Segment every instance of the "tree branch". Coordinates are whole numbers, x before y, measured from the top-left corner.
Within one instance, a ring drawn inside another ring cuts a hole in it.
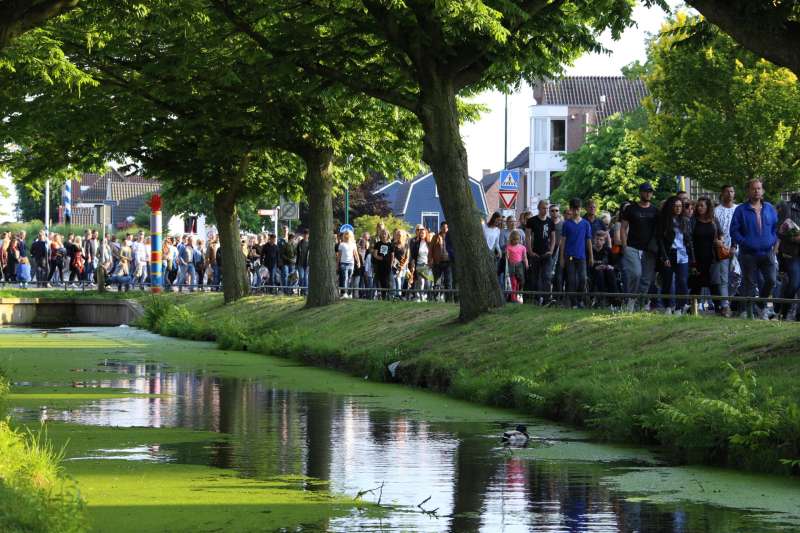
[[[4,21],[0,25],[0,49],[2,49],[12,40],[19,37],[25,33],[42,25],[50,19],[65,14],[76,7],[80,0],[45,0],[39,3],[29,2],[23,2],[13,5],[11,9],[0,10],[0,20]]]

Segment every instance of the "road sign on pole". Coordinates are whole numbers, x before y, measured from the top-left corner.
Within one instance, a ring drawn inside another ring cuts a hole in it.
[[[348,224],[343,224],[340,229],[340,233],[344,233],[346,231],[354,232],[354,229],[352,225]]]
[[[519,191],[519,171],[500,170],[500,185],[499,189],[502,191]]]
[[[297,202],[287,201],[281,198],[280,209],[280,219],[286,221],[294,221],[299,220],[299,203]]]
[[[258,214],[262,216],[269,216],[273,217],[277,215],[277,210],[275,209],[258,209]]]
[[[518,191],[506,191],[500,190],[499,195],[501,200],[506,209],[515,209],[515,202],[518,195]]]

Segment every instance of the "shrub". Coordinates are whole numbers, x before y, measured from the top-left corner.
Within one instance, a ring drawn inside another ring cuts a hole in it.
[[[701,460],[707,462],[733,464],[775,472],[785,472],[798,466],[798,453],[800,449],[800,419],[797,403],[790,403],[785,397],[773,397],[771,387],[758,387],[754,371],[746,370],[742,376],[732,365],[727,365],[731,372],[727,379],[729,388],[722,399],[706,398],[695,390],[672,404],[658,402],[655,413],[641,418],[644,426],[656,430],[661,441],[676,446],[690,460]]]
[[[146,329],[153,330],[156,328],[160,321],[166,317],[171,307],[167,300],[161,296],[151,295],[148,302],[145,307],[144,317],[140,321],[140,325]]]
[[[0,531],[21,531],[37,533],[75,533],[85,531],[88,527],[85,503],[74,482],[64,474],[63,470],[58,464],[63,457],[63,449],[55,452],[43,433],[22,433],[9,427],[8,422],[0,422]]]

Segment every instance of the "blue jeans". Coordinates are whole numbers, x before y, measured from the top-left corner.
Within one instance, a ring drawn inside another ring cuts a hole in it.
[[[289,288],[296,286],[296,282],[289,282],[289,275],[295,271],[295,265],[284,265],[282,268],[282,283],[285,288],[285,294],[290,294],[291,292]]]
[[[402,290],[404,281],[406,276],[407,268],[403,267],[400,272],[393,275],[392,284],[393,282],[393,288],[396,292],[391,293],[393,297],[397,297],[399,298],[404,296],[404,293],[398,291]]]
[[[578,259],[571,259],[565,258],[565,269],[567,273],[568,281],[568,292],[585,292],[586,284],[586,260]],[[585,307],[585,297],[569,296],[571,306],[576,306]]]
[[[308,266],[297,265],[296,268],[298,275],[298,286],[300,287],[302,295],[307,295],[309,268]]]
[[[675,294],[680,295],[689,295],[688,285],[689,267],[689,263],[677,263],[677,250],[670,250],[669,259],[670,263],[670,267],[662,266],[662,276],[663,280],[662,289],[662,293],[670,293],[674,278],[675,285]],[[668,306],[674,309],[681,309],[689,302],[686,300],[680,300],[670,299]]]
[[[340,278],[342,285],[340,285],[346,289],[351,288],[351,280],[354,267],[354,263],[339,263],[339,268]],[[353,294],[349,291],[345,290],[343,294]]]
[[[189,287],[189,292],[193,292],[194,288],[197,284],[197,277],[196,268],[194,263],[189,263],[184,265],[186,268],[185,274],[186,276],[185,282]],[[181,287],[179,291],[183,288]]]
[[[800,287],[800,257],[793,260],[789,259],[782,259],[782,270],[787,273],[786,279],[782,282],[780,297],[788,299],[794,299]],[[785,318],[788,314],[792,304],[782,304],[778,306],[781,318]],[[800,315],[800,309],[796,314]]]
[[[212,267],[213,275],[212,284],[216,286],[220,285],[220,269],[219,265],[213,263]],[[213,289],[216,290],[220,290],[217,288]]]
[[[758,289],[759,273],[763,276],[763,285],[757,295],[764,299],[770,295],[774,287],[776,280],[776,271],[773,253],[769,251],[763,255],[752,255],[744,252],[740,252],[739,257],[739,261],[742,268],[743,283],[745,288],[744,296],[751,297],[755,297]],[[756,305],[759,309],[764,309],[765,303],[758,302]],[[754,315],[749,318],[755,318]]]

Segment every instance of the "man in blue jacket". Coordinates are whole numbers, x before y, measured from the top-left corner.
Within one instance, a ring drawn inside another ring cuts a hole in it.
[[[777,240],[778,218],[774,207],[763,199],[764,191],[761,179],[751,179],[747,184],[748,201],[736,207],[731,222],[730,231],[733,244],[739,247],[739,259],[742,269],[745,296],[756,297],[757,279],[758,270],[764,278],[764,283],[759,292],[760,299],[770,296],[776,281],[776,271],[774,250]],[[762,319],[765,315],[765,303],[758,302],[755,306],[755,313]]]

